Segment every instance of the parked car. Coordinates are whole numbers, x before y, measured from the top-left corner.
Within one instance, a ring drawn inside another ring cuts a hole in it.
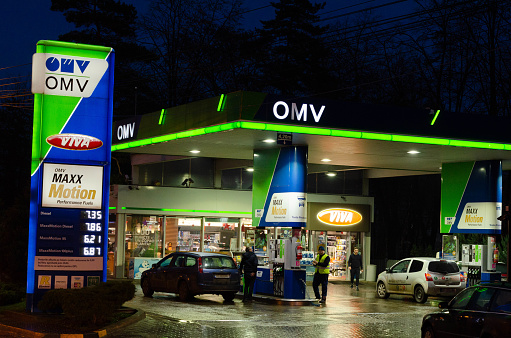
[[[388,298],[390,294],[399,294],[412,295],[416,302],[422,303],[426,302],[428,296],[439,296],[452,297],[461,291],[466,287],[465,277],[461,274],[456,262],[433,258],[407,258],[398,262],[391,267],[380,273],[377,279],[376,288],[377,296],[381,298]]]
[[[511,284],[502,282],[496,282],[492,283],[481,283],[477,285],[469,287],[460,293],[449,302],[443,302],[439,303],[440,312],[431,313],[424,316],[421,327],[422,337],[483,337],[487,338],[498,337],[509,337],[511,330]]]
[[[185,301],[190,299],[194,296],[200,294],[221,294],[225,300],[232,301],[240,288],[240,274],[234,261],[230,256],[219,254],[196,252],[175,252],[167,256],[152,266],[152,268],[143,272],[140,281],[144,296],[151,297],[156,292],[165,292],[178,294],[180,300]]]

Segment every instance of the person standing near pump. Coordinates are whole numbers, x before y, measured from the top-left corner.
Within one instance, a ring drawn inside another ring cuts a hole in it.
[[[313,262],[313,265],[316,267],[315,272],[313,279],[313,288],[315,295],[316,299],[318,299],[320,303],[325,303],[327,294],[328,278],[330,272],[329,268],[330,258],[325,252],[325,247],[323,244],[318,247],[318,254],[316,258]],[[322,288],[321,297],[319,291],[319,286],[321,284]]]
[[[253,251],[252,247],[248,246],[246,248],[246,252],[243,254],[239,269],[244,275],[244,279],[243,290],[244,288],[243,302],[252,301],[253,290],[256,277],[257,268],[258,264],[258,259]]]
[[[353,286],[355,278],[356,278],[356,289],[358,292],[359,288],[359,281],[360,273],[363,272],[362,258],[359,254],[359,252],[358,248],[355,248],[353,254],[350,255],[348,262],[348,269],[350,270],[351,278],[351,288],[353,288]]]

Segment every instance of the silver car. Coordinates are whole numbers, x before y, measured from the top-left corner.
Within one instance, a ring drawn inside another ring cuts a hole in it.
[[[376,285],[376,290],[378,298],[388,298],[390,294],[397,294],[412,295],[415,301],[421,303],[426,302],[428,296],[439,296],[452,297],[461,291],[466,288],[466,281],[464,276],[460,273],[458,265],[455,262],[433,258],[407,258],[398,262],[383,272],[379,274]]]

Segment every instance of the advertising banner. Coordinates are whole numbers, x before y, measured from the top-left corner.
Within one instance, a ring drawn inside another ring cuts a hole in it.
[[[468,233],[501,234],[501,221],[497,219],[502,213],[502,166],[501,161],[495,160],[493,161],[483,161],[456,163],[443,163],[442,168],[441,205],[441,233]]]
[[[253,191],[253,225],[260,227],[276,226],[285,227],[304,227],[307,220],[307,196],[306,191],[307,169],[307,148],[297,146],[260,150],[256,151],[254,158]]]
[[[32,91],[34,95],[34,110],[31,179],[31,190],[27,276],[27,310],[31,312],[37,311],[37,303],[47,290],[85,287],[106,280],[107,241],[108,229],[107,225],[112,129],[114,53],[111,48],[54,41],[39,41],[33,58],[32,79]]]

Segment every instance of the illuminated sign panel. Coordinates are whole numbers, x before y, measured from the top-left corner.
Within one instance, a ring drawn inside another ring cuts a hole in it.
[[[99,83],[109,66],[106,60],[45,53],[38,53],[33,55],[33,71],[32,92],[51,95],[82,97],[90,97]]]
[[[65,165],[61,164],[45,163],[44,165],[42,189],[42,207],[74,208],[101,209],[102,205],[102,193],[103,167],[93,166]]]
[[[316,217],[321,222],[329,225],[338,226],[347,226],[354,225],[362,221],[362,215],[358,212],[354,210],[338,208],[328,208],[330,209],[325,209],[319,212]]]
[[[37,52],[33,58],[32,90],[34,94],[34,112],[31,175],[31,191],[27,275],[27,294],[26,303],[27,311],[34,312],[45,291],[52,289],[80,288],[90,286],[106,280],[107,243],[108,229],[107,224],[111,151],[113,95],[113,76],[114,54],[112,48],[54,41],[40,41],[37,45]]]
[[[308,220],[306,228],[309,230],[332,231],[347,231],[366,232],[370,231],[370,224],[371,214],[370,205],[360,204],[321,203],[309,202],[307,205],[307,212],[310,216]]]

